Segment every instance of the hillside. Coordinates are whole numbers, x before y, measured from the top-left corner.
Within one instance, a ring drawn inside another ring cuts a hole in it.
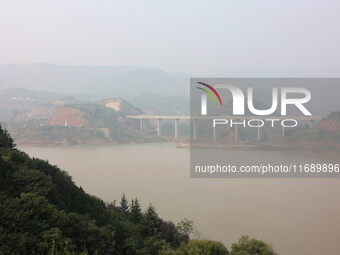
[[[23,144],[87,144],[120,143],[129,142],[138,138],[138,123],[126,119],[125,115],[135,109],[135,114],[141,111],[131,106],[125,112],[125,104],[121,110],[117,111],[111,108],[101,104],[89,103],[83,103],[81,104],[69,104],[51,107],[48,112],[44,112],[44,108],[40,108],[40,112],[36,108],[29,113],[16,115],[17,116],[24,116],[22,120],[17,122],[13,121],[7,123],[8,128],[11,132],[18,143]],[[36,117],[40,114],[41,118]]]
[[[339,133],[340,135],[340,112],[332,112],[328,117],[323,119],[317,126],[318,129],[324,132],[332,132]]]
[[[332,149],[336,150],[340,149],[340,112],[333,112],[327,116],[316,123],[304,123],[307,125],[291,130],[287,130],[285,139],[283,141],[284,145],[291,149],[293,148],[297,149],[328,150]]]
[[[9,143],[0,143],[0,233],[0,254],[47,254],[52,248],[60,252],[65,250],[77,252],[86,251],[92,255],[97,251],[101,254],[127,254],[127,251],[139,248],[145,242],[156,239],[177,247],[186,237],[178,233],[173,224],[162,221],[151,206],[144,215],[140,209],[138,200],[134,200],[134,204],[131,208],[132,212],[114,205],[107,205],[101,200],[84,192],[82,188],[75,185],[69,175],[55,166],[51,166],[48,162],[37,159],[32,159],[22,152],[12,149],[13,145]],[[128,238],[136,239],[136,243],[132,243]],[[1,137],[7,137],[1,131]]]
[[[116,112],[120,112],[126,115],[139,115],[143,113],[143,111],[137,108],[125,100],[121,98],[110,98],[112,99],[108,99],[96,102],[98,105],[102,105],[108,108],[115,110]]]
[[[0,119],[2,122],[11,123],[21,124],[28,121],[36,120],[43,121],[49,118],[52,114],[56,107],[63,105],[72,104],[88,103],[88,101],[80,100],[76,99],[72,97],[54,93],[43,91],[30,90],[21,88],[14,88],[0,91]]]
[[[140,128],[140,123],[136,120],[132,120],[125,117],[128,115],[137,115],[150,113],[155,114],[149,107],[139,108],[122,98],[110,98],[98,101],[92,101],[80,100],[69,96],[65,96],[41,91],[35,91],[23,89],[9,89],[0,92],[0,121],[11,133],[18,144],[38,144],[49,145],[82,144],[107,144],[124,143],[144,141],[143,137],[155,132],[155,123],[144,122],[150,132],[143,135],[139,132]],[[170,104],[176,106],[176,97],[172,97],[171,102],[162,99],[157,102],[152,98],[159,98],[155,95],[148,99],[154,109],[164,108],[159,111],[166,115],[173,111],[180,115],[184,113],[181,110],[177,112],[176,107],[169,107]],[[169,122],[164,122],[164,135],[169,135],[171,140],[173,131],[173,127],[169,126]],[[148,141],[166,141],[167,138],[154,137],[147,138]],[[163,109],[169,109],[167,112]]]

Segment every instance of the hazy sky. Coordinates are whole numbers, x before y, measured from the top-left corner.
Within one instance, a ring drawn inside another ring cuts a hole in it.
[[[171,72],[185,72],[195,74],[204,74],[215,73],[230,69],[289,70],[339,69],[340,51],[340,1],[336,0],[209,0],[199,1],[173,0],[169,1],[153,0],[120,1],[116,0],[0,0],[0,64],[24,64],[42,62],[61,64],[88,65],[129,65],[157,67]]]

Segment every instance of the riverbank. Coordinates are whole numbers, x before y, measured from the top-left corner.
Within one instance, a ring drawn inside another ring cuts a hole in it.
[[[329,150],[331,151],[336,150],[340,150],[340,144],[322,144],[320,147],[320,144],[315,144],[317,145],[311,144],[279,144],[275,145],[267,144],[196,144],[182,143],[177,146],[180,148],[206,149],[219,149],[224,150],[222,149],[228,150],[232,149],[239,150],[260,150],[267,151],[294,150],[298,151],[305,150],[325,150],[325,151]]]

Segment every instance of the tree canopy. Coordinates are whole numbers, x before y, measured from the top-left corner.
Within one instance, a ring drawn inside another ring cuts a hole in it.
[[[2,128],[1,123],[0,124],[0,148],[8,148],[12,149],[16,147],[15,146],[14,142],[12,138],[8,132],[7,130]]]

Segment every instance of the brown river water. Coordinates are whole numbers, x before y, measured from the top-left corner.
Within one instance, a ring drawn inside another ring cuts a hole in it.
[[[177,222],[184,218],[193,220],[197,229],[203,237],[223,242],[228,248],[244,234],[260,239],[272,244],[275,250],[281,255],[340,255],[340,179],[190,179],[189,164],[189,149],[178,149],[175,144],[128,144],[130,145],[96,146],[39,147],[21,147],[20,149],[35,157],[45,159],[65,170],[72,176],[76,184],[81,186],[88,192],[99,197],[108,202],[119,200],[123,192],[130,198],[138,197],[144,208],[151,202],[156,208],[161,218]],[[339,153],[304,152],[254,151],[240,151],[241,155],[248,158],[271,157],[281,158],[284,162],[292,155],[297,158],[300,152],[304,158],[326,157],[339,158]]]

